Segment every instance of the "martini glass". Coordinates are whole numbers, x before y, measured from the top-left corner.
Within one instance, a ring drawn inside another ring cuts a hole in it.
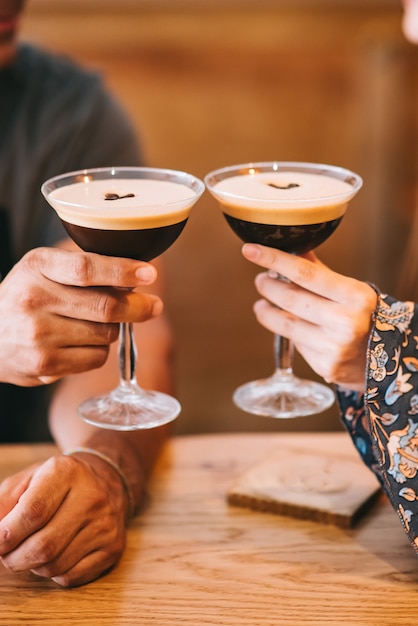
[[[110,256],[127,257],[145,261],[153,260],[171,246],[183,230],[193,206],[204,191],[204,183],[188,173],[166,169],[131,167],[113,167],[81,170],[57,176],[46,181],[42,186],[42,192],[49,204],[55,209],[70,237],[84,250]],[[129,430],[153,428],[174,420],[182,409],[180,403],[168,394],[142,389],[137,383],[135,373],[136,352],[132,324],[122,323],[120,329],[119,355],[120,379],[119,386],[106,395],[97,396],[83,402],[77,410],[83,420],[96,426],[117,430]]]
[[[326,240],[334,231],[342,220],[349,202],[362,186],[362,178],[347,169],[323,164],[291,162],[263,162],[231,166],[210,172],[205,178],[206,187],[219,202],[226,220],[234,232],[245,242],[252,242],[279,249],[295,254],[303,254],[315,248]],[[293,346],[287,338],[276,335],[274,340],[275,350],[275,371],[271,377],[244,384],[235,391],[233,398],[239,408],[250,413],[278,418],[293,418],[322,412],[333,404],[335,397],[333,391],[327,386],[313,381],[297,378],[292,371]],[[285,280],[276,274],[276,278]]]

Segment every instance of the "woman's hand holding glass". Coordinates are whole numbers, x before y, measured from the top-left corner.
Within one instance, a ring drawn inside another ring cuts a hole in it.
[[[279,281],[270,277],[267,271],[256,276],[256,288],[263,299],[255,302],[254,309],[258,322],[267,329],[290,339],[298,351],[316,373],[328,381],[354,390],[365,391],[366,354],[373,314],[376,308],[377,294],[368,284],[332,271],[312,253],[299,257],[271,248],[253,244],[244,244],[242,253],[246,259],[270,271],[277,272],[291,282]]]

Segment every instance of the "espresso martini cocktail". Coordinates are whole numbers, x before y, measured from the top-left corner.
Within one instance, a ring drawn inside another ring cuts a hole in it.
[[[209,173],[205,178],[206,187],[218,201],[228,224],[243,242],[260,244],[295,254],[302,254],[314,249],[326,240],[338,226],[344,216],[349,202],[362,186],[362,180],[358,175],[344,168],[312,163],[286,162],[265,162],[227,167]],[[270,378],[254,381],[238,388],[234,395],[234,401],[240,408],[251,413],[280,418],[289,418],[318,413],[329,407],[334,402],[334,395],[329,387],[312,381],[301,380],[294,376],[292,368],[292,347],[288,339],[275,335],[276,370]]]
[[[146,261],[154,259],[167,249],[177,238],[186,224],[191,206],[195,201],[195,193],[186,185],[165,180],[120,178],[108,180],[91,180],[87,179],[57,188],[49,194],[48,201],[55,209],[69,235],[83,250],[113,256],[126,257]]]
[[[287,170],[266,172],[254,170],[244,174],[231,176],[221,179],[210,189],[219,201],[226,219],[232,229],[243,241],[257,243],[300,255],[314,248],[324,242],[337,227],[345,213],[348,202],[353,193],[353,186],[349,182],[325,174]]]
[[[130,167],[83,170],[61,175],[46,181],[42,187],[42,193],[57,213],[69,235],[83,250],[110,256],[131,258],[144,261],[151,261],[170,247],[182,232],[193,206],[204,191],[204,183],[188,173],[165,169]],[[79,408],[79,414],[84,420],[97,426],[119,430],[130,430],[156,427],[177,418],[181,408],[177,400],[166,394],[141,389],[136,382],[135,371],[136,351],[131,324],[121,324],[119,359],[121,381],[118,387],[106,395],[93,398],[82,403]]]

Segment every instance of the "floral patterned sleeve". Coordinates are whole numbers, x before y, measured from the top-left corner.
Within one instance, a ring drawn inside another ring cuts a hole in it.
[[[398,514],[412,544],[418,554],[418,305],[411,302],[400,302],[386,295],[379,295],[369,342],[366,390],[364,395],[337,386],[337,394],[342,416],[342,420],[363,460],[377,476],[384,490]]]

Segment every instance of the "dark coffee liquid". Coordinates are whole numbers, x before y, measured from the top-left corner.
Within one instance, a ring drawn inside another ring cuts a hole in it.
[[[302,254],[315,248],[325,241],[334,231],[342,220],[342,216],[336,219],[330,221],[314,224],[291,226],[279,226],[246,221],[232,217],[224,212],[225,218],[234,232],[246,243],[256,243],[295,254]]]
[[[62,220],[65,229],[74,242],[87,252],[94,252],[108,256],[123,257],[145,261],[149,261],[157,257],[170,247],[179,236],[187,222],[187,218],[182,221],[171,225],[152,228],[133,230],[105,230],[75,225]]]

